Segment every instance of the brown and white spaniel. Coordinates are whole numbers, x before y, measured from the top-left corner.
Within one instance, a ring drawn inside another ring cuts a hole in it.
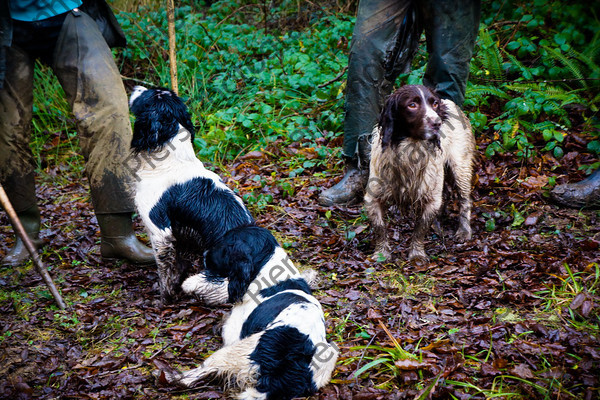
[[[364,200],[368,216],[373,230],[375,242],[375,257],[382,256],[388,258],[391,254],[385,215],[392,204],[405,211],[414,211],[417,218],[408,254],[408,259],[426,259],[424,244],[425,237],[441,208],[446,172],[451,172],[458,193],[460,208],[456,237],[460,242],[471,238],[470,216],[472,204],[471,187],[475,142],[468,119],[456,104],[449,100],[443,100],[428,88],[420,85],[406,85],[394,92],[387,100],[373,133],[370,163],[370,173]]]

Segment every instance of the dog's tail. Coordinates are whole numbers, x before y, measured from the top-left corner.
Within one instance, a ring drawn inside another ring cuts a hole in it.
[[[263,333],[261,332],[250,336],[232,345],[221,348],[206,359],[200,367],[184,372],[173,372],[163,371],[167,382],[176,385],[187,388],[195,386],[197,383],[211,377],[220,377],[228,383],[243,388],[253,387],[255,385],[258,373],[258,367],[252,361],[250,357]]]

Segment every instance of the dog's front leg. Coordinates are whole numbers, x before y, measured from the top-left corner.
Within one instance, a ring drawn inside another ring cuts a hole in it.
[[[456,232],[455,236],[458,241],[463,242],[471,239],[472,233],[470,222],[472,205],[471,192],[471,183],[472,175],[471,168],[461,168],[463,169],[456,168],[455,175],[455,180],[457,184],[459,197],[459,226]]]
[[[179,273],[179,269],[176,264],[176,250],[173,242],[166,239],[152,245],[154,246],[156,262],[158,267],[161,301],[165,304],[169,303],[175,296],[177,287],[181,282],[181,277]]]
[[[439,195],[434,197],[435,198],[424,206],[421,218],[416,221],[408,256],[409,260],[419,260],[417,261],[427,260],[427,256],[424,249],[424,244],[425,238],[429,231],[433,222],[439,213],[442,203],[442,194],[440,190]]]
[[[376,260],[382,257],[388,259],[391,255],[391,249],[387,233],[387,225],[385,221],[384,206],[383,201],[371,195],[369,191],[367,191],[364,201],[368,217],[371,224],[375,246],[375,251],[372,257]]]

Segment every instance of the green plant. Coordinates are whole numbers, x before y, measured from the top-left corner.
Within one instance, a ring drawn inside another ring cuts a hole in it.
[[[554,274],[549,274],[560,281],[560,286],[550,283],[544,286],[548,288],[535,293],[536,296],[544,301],[544,307],[542,310],[544,313],[557,314],[557,317],[566,319],[571,325],[577,329],[588,330],[597,334],[600,330],[600,314],[597,308],[593,306],[595,301],[597,301],[600,291],[600,265],[597,263],[590,264],[584,271],[577,272],[573,272],[569,265],[565,263],[563,267],[566,274],[562,276]]]
[[[391,333],[383,323],[379,320],[379,326],[383,329],[393,345],[392,347],[384,347],[375,345],[355,346],[349,350],[362,350],[366,351],[373,350],[379,353],[374,355],[368,354],[364,354],[364,359],[370,361],[355,371],[353,375],[357,378],[368,371],[381,369],[395,377],[400,377],[401,371],[400,364],[407,360],[412,363],[418,366],[419,362],[419,357],[404,350],[395,337]]]
[[[234,2],[220,1],[218,7],[213,7],[202,14],[189,12],[189,7],[179,7],[177,14],[177,55],[180,87],[201,129],[195,143],[201,157],[215,161],[235,157],[241,152],[258,149],[278,139],[288,142],[305,141],[317,148],[316,140],[340,131],[342,98],[340,83],[332,82],[347,62],[346,49],[337,45],[338,37],[351,35],[352,19],[342,15],[322,15],[311,25],[299,31],[272,29],[256,29],[252,22],[262,26],[265,21],[248,21],[243,11],[259,5],[237,6]],[[163,46],[167,43],[165,11],[149,11],[141,21],[136,14],[120,13],[119,17],[123,27],[130,39],[130,47],[122,52],[123,62],[141,62],[149,73],[134,79],[154,82],[161,85],[169,85],[168,63],[163,59]],[[267,19],[276,18],[281,9],[269,10],[269,15],[253,14],[255,18]]]
[[[588,110],[587,117],[598,111],[598,85],[600,77],[600,33],[589,28],[597,23],[596,16],[580,12],[557,2],[534,1],[532,5],[508,0],[508,2],[492,2],[494,18],[503,18],[509,22],[498,26],[492,18],[484,19],[471,65],[471,82],[467,88],[465,106],[476,109],[469,114],[477,131],[492,131],[493,139],[486,147],[486,156],[510,152],[525,160],[539,152],[550,152],[556,159],[564,155],[563,141],[572,124],[567,107],[576,105]],[[589,151],[598,153],[596,122],[588,121],[585,131],[590,141]],[[502,104],[503,113],[487,122],[482,109],[489,106],[492,101]],[[544,19],[551,9],[553,19]],[[586,36],[591,37],[591,41],[584,40]]]

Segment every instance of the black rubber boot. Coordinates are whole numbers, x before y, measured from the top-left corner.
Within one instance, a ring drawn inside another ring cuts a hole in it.
[[[145,265],[156,263],[152,249],[144,245],[135,235],[132,224],[131,213],[117,213],[115,214],[97,214],[97,219],[100,227],[101,235],[101,253],[102,257],[109,260],[116,259],[124,260],[132,263]]]
[[[323,206],[331,206],[335,204],[355,204],[361,201],[364,193],[364,189],[368,178],[368,170],[365,168],[359,168],[357,162],[353,160],[346,160],[346,172],[342,180],[332,187],[320,193],[318,200],[319,204]]]
[[[582,181],[575,183],[563,184],[556,187],[550,192],[551,199],[556,203],[563,206],[573,208],[600,208],[600,169],[598,169],[588,177]]]
[[[39,233],[41,221],[39,208],[35,205],[22,212],[16,212],[24,228],[36,249],[43,247],[43,240],[39,238]],[[24,243],[17,234],[14,245],[0,263],[7,266],[18,266],[29,260],[31,256]],[[16,232],[16,228],[13,227],[15,232]]]

